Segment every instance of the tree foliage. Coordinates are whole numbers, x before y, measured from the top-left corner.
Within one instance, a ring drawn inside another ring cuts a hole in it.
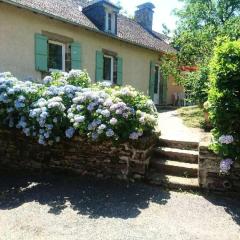
[[[207,67],[201,67],[198,71],[194,72],[188,72],[184,74],[182,84],[188,97],[189,101],[200,106],[203,106],[204,102],[206,102],[208,98],[209,81],[208,80],[209,68]]]
[[[175,47],[179,50],[179,58],[182,64],[192,64],[197,65],[201,64],[211,57],[216,38],[220,36],[228,36],[232,39],[238,38],[240,34],[240,0],[181,0],[184,4],[183,9],[175,10],[175,14],[179,19],[177,29],[174,36],[173,43]]]

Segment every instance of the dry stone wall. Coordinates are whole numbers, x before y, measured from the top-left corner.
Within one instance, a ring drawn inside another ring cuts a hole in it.
[[[155,136],[140,140],[142,141],[117,144],[115,145],[111,142],[95,143],[79,137],[75,137],[70,141],[64,141],[51,147],[39,145],[35,139],[28,138],[17,131],[13,130],[4,130],[0,129],[0,168],[31,169],[42,169],[40,170],[49,169],[70,170],[78,173],[82,175],[93,175],[104,178],[110,178],[128,179],[132,178],[139,179],[144,178],[148,168],[150,157],[157,141]]]
[[[237,162],[233,165],[229,175],[226,175],[220,174],[220,163],[222,159],[209,149],[209,144],[211,143],[207,141],[201,143],[199,149],[199,182],[201,187],[205,189],[221,191],[223,191],[240,192],[240,163]]]

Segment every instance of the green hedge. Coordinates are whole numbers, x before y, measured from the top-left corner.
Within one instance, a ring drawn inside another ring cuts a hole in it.
[[[215,52],[210,65],[210,74],[211,88],[209,93],[210,113],[210,117],[214,128],[213,133],[215,140],[212,148],[214,151],[222,156],[223,160],[221,164],[221,172],[228,172],[230,169],[233,162],[240,160],[240,41],[233,41],[225,40],[215,48]]]

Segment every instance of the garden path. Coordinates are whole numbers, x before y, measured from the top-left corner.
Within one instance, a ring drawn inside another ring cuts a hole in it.
[[[161,137],[166,139],[173,140],[186,141],[197,142],[201,141],[201,139],[205,138],[207,134],[202,130],[197,128],[190,128],[184,125],[184,124],[177,111],[178,110],[165,110],[167,111],[163,111],[159,112],[158,124],[158,128],[161,132]]]

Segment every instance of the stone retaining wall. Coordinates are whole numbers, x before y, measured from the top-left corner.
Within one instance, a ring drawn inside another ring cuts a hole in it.
[[[240,163],[235,163],[233,166],[229,175],[224,175],[220,174],[220,163],[222,159],[211,151],[210,149],[209,151],[209,146],[210,142],[206,141],[201,143],[199,149],[199,183],[202,188],[211,190],[224,191],[229,191],[234,192],[232,191],[240,192]]]
[[[146,138],[134,143],[124,143],[115,145],[111,142],[98,143],[90,142],[86,139],[81,139],[80,137],[76,137],[70,141],[65,141],[50,147],[49,146],[45,147],[38,144],[35,139],[28,138],[17,131],[13,130],[4,130],[0,129],[0,168],[31,169],[31,170],[38,169],[48,169],[71,170],[82,175],[94,175],[98,177],[110,177],[122,179],[127,179],[132,178],[139,179],[144,177],[146,173],[152,151],[157,141],[157,137]]]

